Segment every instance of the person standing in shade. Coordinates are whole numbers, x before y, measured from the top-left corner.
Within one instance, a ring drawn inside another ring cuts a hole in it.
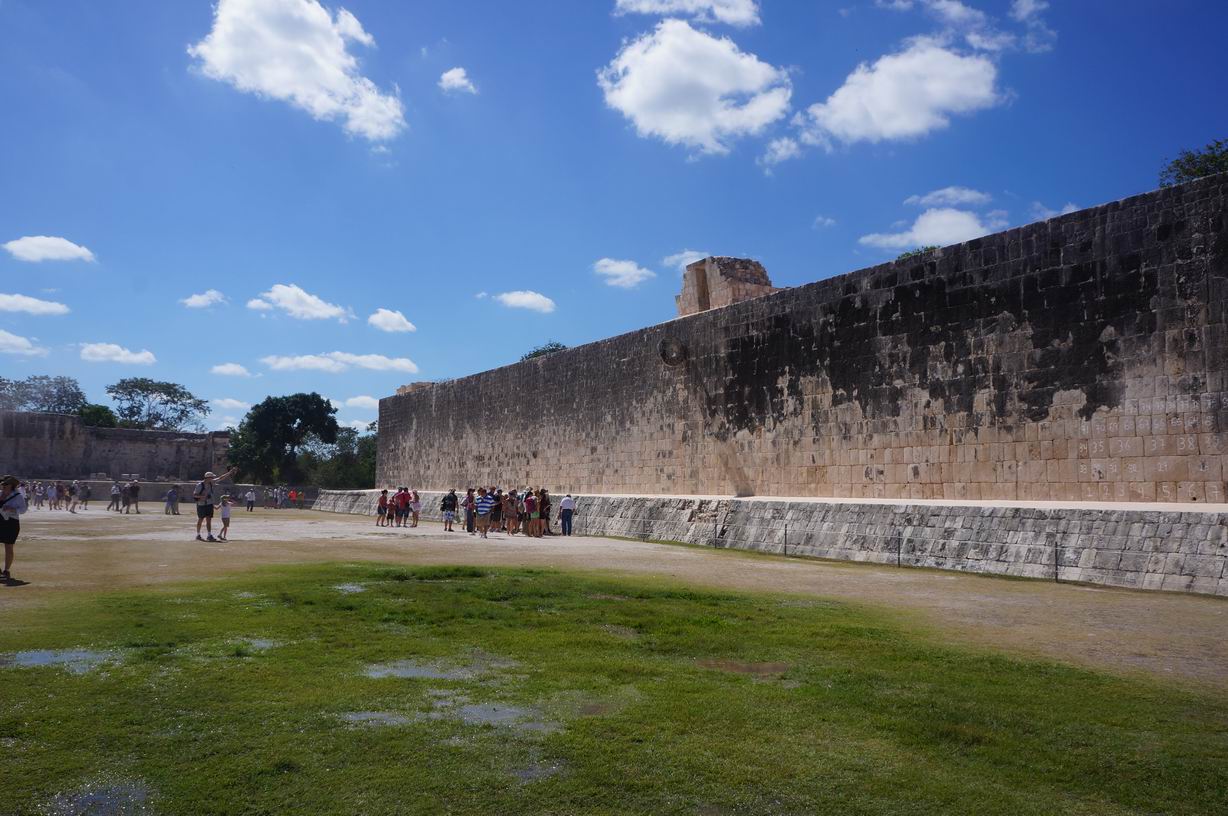
[[[0,579],[7,583],[12,580],[10,572],[14,557],[15,544],[20,532],[19,516],[25,512],[28,506],[25,495],[19,490],[20,482],[15,476],[5,475],[0,480],[0,541],[4,546],[4,562],[3,571],[0,571]]]
[[[249,488],[245,494],[244,497],[247,512],[253,512],[256,499],[256,494],[253,488]]]
[[[576,505],[575,499],[568,493],[559,503],[559,514],[563,536],[572,536],[572,523]]]
[[[216,541],[212,533],[212,521],[214,512],[213,495],[214,482],[219,479],[224,480],[237,472],[237,467],[233,467],[219,478],[211,471],[205,473],[202,481],[197,484],[193,492],[197,510],[196,535],[196,540],[203,540],[200,533],[202,521],[206,528],[208,541]]]

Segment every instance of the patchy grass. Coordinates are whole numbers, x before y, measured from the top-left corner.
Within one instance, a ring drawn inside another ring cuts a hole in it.
[[[103,595],[6,615],[0,650],[11,662],[1,670],[0,745],[5,756],[4,805],[22,814],[102,792],[145,797],[157,813],[752,814],[1220,814],[1228,812],[1228,705],[1214,697],[1047,663],[941,646],[861,608],[816,600],[695,590],[659,582],[591,578],[545,571],[333,565],[275,569],[178,589]],[[56,665],[14,666],[10,657],[21,650],[98,649],[114,657],[78,674]],[[367,669],[391,664],[414,667],[412,678]],[[364,592],[341,593],[340,582],[363,584]]]

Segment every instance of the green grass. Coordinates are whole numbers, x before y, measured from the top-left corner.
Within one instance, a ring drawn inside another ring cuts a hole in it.
[[[0,755],[4,755],[3,811],[36,812],[55,795],[113,779],[146,785],[157,813],[686,814],[1222,814],[1228,812],[1228,706],[1209,693],[1182,691],[1064,666],[939,645],[869,610],[818,600],[694,590],[658,582],[593,578],[546,571],[336,565],[271,570],[170,590],[110,594],[6,614],[0,652],[88,646],[115,651],[118,659],[80,675],[52,667],[0,668]],[[533,709],[556,730],[529,732],[428,716],[436,695],[450,692],[476,703],[504,703]],[[364,666],[408,658],[488,666],[473,677],[451,680],[366,677]],[[391,711],[409,719],[392,727],[347,724],[343,712]],[[699,665],[711,660],[785,664],[761,677]],[[525,781],[516,772],[531,767],[559,769],[554,775]],[[339,583],[362,583],[367,591],[343,595]]]

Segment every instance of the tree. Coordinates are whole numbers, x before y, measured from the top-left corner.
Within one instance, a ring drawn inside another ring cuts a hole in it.
[[[78,409],[78,414],[86,426],[113,428],[118,426],[118,419],[110,407],[99,404],[86,403]]]
[[[349,426],[340,428],[334,444],[327,444],[314,437],[305,441],[298,463],[304,481],[321,487],[344,489],[370,488],[375,486],[376,445],[375,424],[371,422],[363,432]]]
[[[88,401],[76,378],[64,376],[33,375],[23,380],[8,380],[0,377],[0,409],[49,413],[74,414]]]
[[[920,256],[926,253],[939,248],[937,245],[928,245],[901,253],[895,260],[899,261]]]
[[[1228,140],[1214,140],[1203,148],[1195,151],[1183,150],[1179,153],[1177,158],[1167,161],[1159,175],[1160,186],[1166,187],[1222,172],[1228,171]]]
[[[532,349],[520,358],[523,361],[550,354],[567,349],[567,346],[556,341],[549,341]]]
[[[339,427],[335,418],[336,409],[325,398],[313,392],[279,397],[269,397],[252,408],[231,436],[228,454],[230,462],[238,467],[244,476],[263,482],[300,482],[304,473],[298,462],[300,449],[306,444],[319,445],[333,445],[337,442]]]
[[[105,389],[117,405],[117,414],[122,427],[152,430],[183,430],[189,427],[198,429],[203,427],[201,419],[210,412],[207,402],[198,398],[181,385],[144,378],[125,378]]]

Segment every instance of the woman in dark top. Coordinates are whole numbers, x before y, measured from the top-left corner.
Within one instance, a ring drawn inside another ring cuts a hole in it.
[[[5,475],[0,480],[0,541],[4,546],[4,567],[0,574],[0,580],[7,582],[11,580],[10,570],[14,557],[14,547],[20,532],[19,516],[27,510],[27,504],[24,494],[19,491],[19,479],[10,475]]]

